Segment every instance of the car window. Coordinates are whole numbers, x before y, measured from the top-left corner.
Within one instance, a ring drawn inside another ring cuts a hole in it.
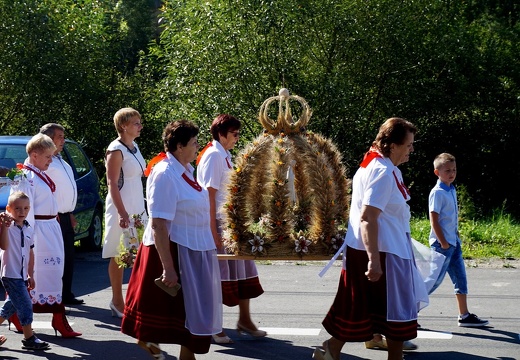
[[[24,161],[27,157],[26,149],[25,145],[21,144],[0,144],[0,166],[11,168],[15,167],[17,163],[24,163]]]
[[[66,159],[73,168],[75,168],[78,178],[79,178],[87,174],[90,170],[89,162],[87,158],[83,152],[77,144],[71,143],[66,142],[64,146],[67,152],[71,159]]]

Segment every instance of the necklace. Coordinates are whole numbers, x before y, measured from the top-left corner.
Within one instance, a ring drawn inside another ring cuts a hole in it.
[[[196,180],[194,181],[189,178],[184,172],[181,177],[192,187],[197,191],[200,192],[202,191],[202,187],[201,186]]]
[[[53,193],[55,192],[56,188],[56,186],[52,179],[45,173],[39,170],[35,169],[31,166],[25,165],[23,165],[23,168],[34,172],[39,178],[47,184]]]

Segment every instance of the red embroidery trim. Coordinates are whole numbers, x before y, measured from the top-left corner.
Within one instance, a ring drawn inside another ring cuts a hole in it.
[[[39,178],[47,184],[53,193],[55,192],[56,188],[56,186],[52,179],[45,173],[43,172],[38,171],[29,166],[25,165],[23,165],[23,168],[34,172]]]
[[[199,192],[203,191],[201,186],[196,180],[194,181],[190,179],[189,178],[184,172],[182,175],[182,176],[185,181],[192,187]]]
[[[227,156],[225,159],[226,159],[226,162],[229,169],[233,168],[232,167],[228,160]]]

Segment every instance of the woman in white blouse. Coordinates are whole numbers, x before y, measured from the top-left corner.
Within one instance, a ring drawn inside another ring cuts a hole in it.
[[[422,279],[415,265],[410,235],[410,211],[407,202],[410,198],[410,193],[404,183],[398,166],[408,161],[413,148],[414,137],[417,131],[413,124],[401,118],[389,118],[380,128],[372,147],[363,160],[353,179],[351,207],[344,249],[345,258],[335,299],[322,324],[331,337],[323,343],[323,348],[315,350],[313,358],[319,360],[340,360],[342,347],[347,342],[374,341],[373,334],[377,334],[380,342],[380,333],[386,336],[385,346],[388,350],[388,360],[402,360],[403,342],[417,337],[417,313],[419,308],[427,304],[428,296]]]
[[[221,210],[226,200],[227,194],[227,185],[229,174],[232,170],[231,150],[238,141],[241,124],[239,120],[229,114],[221,114],[214,119],[210,129],[213,139],[200,153],[197,162],[197,179],[202,186],[208,190],[210,203],[211,229],[214,241],[219,253],[225,253],[222,243],[221,232]],[[254,337],[265,337],[268,333],[258,329],[251,319],[250,310],[250,299],[258,297],[263,293],[263,289],[259,281],[257,268],[253,260],[229,260],[219,262],[222,283],[223,303],[227,306],[239,306],[239,318],[236,326],[239,333],[247,333]],[[234,342],[223,332],[212,337],[216,343],[222,344]]]
[[[211,336],[222,331],[222,299],[215,244],[211,235],[208,192],[193,178],[193,168],[190,163],[196,158],[199,147],[197,142],[198,126],[188,121],[183,120],[169,123],[162,134],[166,158],[154,166],[147,182],[147,203],[150,220],[147,225],[143,239],[135,261],[127,292],[125,310],[121,328],[122,332],[138,339],[138,344],[149,351],[155,359],[164,359],[158,343],[181,344],[179,360],[194,360],[196,355],[209,352]],[[171,296],[153,283],[158,277],[167,288],[174,288],[178,283],[182,285],[176,296]]]

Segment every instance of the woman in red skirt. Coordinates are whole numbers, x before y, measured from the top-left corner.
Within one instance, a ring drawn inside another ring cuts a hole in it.
[[[313,358],[320,360],[340,360],[342,346],[347,342],[359,342],[371,340],[374,334],[384,334],[387,340],[389,360],[402,360],[403,342],[417,337],[417,313],[420,307],[427,304],[428,298],[426,290],[414,262],[409,228],[410,212],[407,202],[410,198],[408,190],[404,184],[401,173],[397,166],[409,160],[409,155],[413,150],[414,136],[417,130],[413,124],[400,118],[390,118],[381,126],[372,147],[361,164],[353,179],[352,198],[348,229],[345,239],[344,250],[344,262],[336,297],[323,323],[324,327],[332,337],[323,343],[323,347],[315,350]]]
[[[220,114],[213,121],[210,129],[213,139],[200,153],[197,160],[197,178],[200,184],[208,190],[210,201],[210,213],[212,234],[219,253],[227,253],[222,245],[221,230],[221,213],[228,192],[227,187],[229,174],[232,170],[231,150],[238,141],[241,124],[239,120],[229,114]],[[223,303],[227,306],[239,306],[239,318],[237,322],[237,330],[257,338],[267,336],[266,332],[258,329],[251,319],[250,308],[250,299],[258,297],[264,292],[260,283],[256,266],[254,260],[230,260],[226,261],[220,260],[219,264],[222,283]],[[221,344],[228,344],[234,342],[222,331],[221,333],[213,336],[215,342]]]
[[[162,134],[166,157],[154,167],[147,181],[147,200],[149,219],[134,265],[127,292],[125,310],[121,328],[122,332],[138,339],[138,343],[157,359],[164,359],[158,343],[181,344],[179,360],[194,360],[196,355],[209,352],[211,336],[222,331],[222,299],[216,251],[210,228],[208,193],[193,179],[193,167],[189,164],[196,158],[199,147],[197,141],[198,127],[190,122],[182,120],[169,123]],[[173,297],[154,283],[158,277],[167,288],[183,285]]]

